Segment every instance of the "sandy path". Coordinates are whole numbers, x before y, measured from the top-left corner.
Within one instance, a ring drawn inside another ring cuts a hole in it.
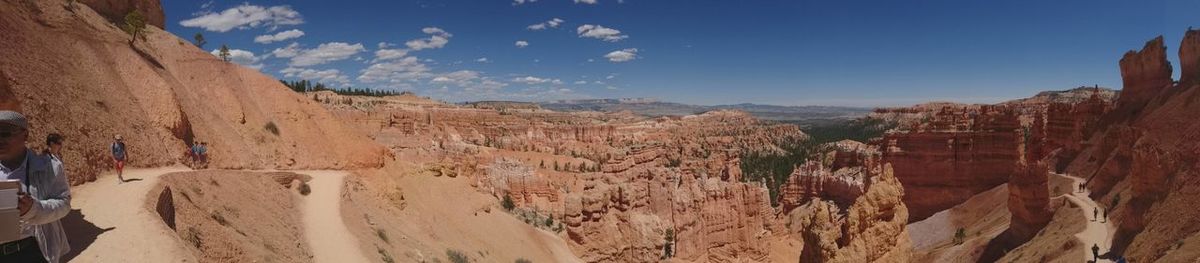
[[[313,253],[315,262],[370,262],[361,253],[356,239],[351,233],[342,220],[340,206],[341,194],[343,182],[346,173],[338,171],[295,171],[298,173],[310,175],[314,178],[309,182],[312,192],[302,200],[302,207],[305,235]]]
[[[106,174],[96,181],[72,188],[72,207],[74,211],[63,220],[64,227],[67,232],[73,251],[67,255],[71,262],[193,262],[197,261],[171,229],[164,224],[158,216],[145,208],[147,193],[157,184],[159,175],[168,173],[189,170],[184,167],[169,167],[150,169],[130,169],[125,172],[124,177],[132,181],[117,185],[116,173]]]
[[[1086,229],[1074,236],[1085,245],[1086,259],[1090,260],[1094,257],[1091,253],[1091,248],[1094,244],[1100,247],[1100,254],[1107,253],[1110,249],[1113,236],[1115,232],[1109,221],[1101,219],[1099,220],[1091,216],[1098,205],[1088,195],[1090,191],[1079,192],[1078,189],[1073,189],[1072,193],[1063,196],[1082,209],[1088,217]],[[1075,181],[1075,185],[1085,182],[1084,179],[1073,176],[1059,174],[1058,176],[1063,176],[1071,179]],[[1102,258],[1097,262],[1112,262],[1111,260]]]

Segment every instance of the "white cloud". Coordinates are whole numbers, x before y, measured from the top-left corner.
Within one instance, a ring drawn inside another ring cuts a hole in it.
[[[357,53],[366,51],[362,44],[351,44],[340,42],[331,42],[322,44],[313,49],[301,49],[297,43],[290,44],[289,46],[280,49],[276,49],[272,52],[276,57],[285,58],[292,58],[288,66],[297,67],[301,67],[317,65],[347,59],[352,57]]]
[[[341,74],[339,70],[335,69],[322,70],[318,70],[303,68],[288,67],[280,71],[285,77],[316,81],[326,83],[336,83],[344,85],[350,82],[347,76]]]
[[[255,28],[263,26],[269,26],[272,30],[283,25],[298,25],[304,23],[303,17],[289,6],[280,6],[264,7],[245,3],[239,6],[227,9],[219,13],[207,12],[201,14],[197,17],[181,21],[180,25],[187,27],[191,27],[202,28],[209,31],[218,32],[225,32],[235,29],[242,29]]]
[[[598,1],[596,0],[574,0],[574,3],[593,4],[597,4]]]
[[[380,49],[374,52],[376,57],[374,61],[380,61],[394,59],[402,58],[408,54],[408,50],[404,49]]]
[[[513,5],[521,5],[526,3],[530,3],[537,2],[537,0],[514,0]]]
[[[291,30],[285,31],[272,35],[260,35],[254,38],[254,42],[263,44],[267,44],[280,41],[297,38],[306,34],[302,31],[297,29],[293,29]]]
[[[517,83],[521,83],[530,85],[543,84],[547,84],[545,83],[560,85],[564,83],[559,79],[541,78],[533,76],[527,76],[515,78],[511,81]]]
[[[538,31],[539,30],[543,30],[549,28],[556,28],[565,21],[559,18],[554,18],[550,20],[545,22],[544,22],[528,26],[527,28],[530,30]]]
[[[621,35],[621,31],[614,29],[605,27],[598,25],[585,24],[577,28],[577,32],[580,38],[595,38],[610,42],[616,42],[628,38],[628,35]]]
[[[244,50],[236,49],[229,49],[230,56],[229,57],[230,61],[235,63],[241,65],[259,70],[264,66],[260,63],[262,58],[258,57],[252,52]],[[215,49],[211,51],[212,55],[219,57],[220,49]]]
[[[483,63],[490,63],[491,61],[486,57],[482,57],[478,59],[476,59],[476,62]]]
[[[449,42],[449,38],[453,35],[437,27],[427,27],[422,29],[423,32],[432,35],[426,39],[417,39],[411,40],[405,43],[408,48],[414,51],[426,49],[435,49],[444,47]]]
[[[638,49],[636,48],[629,48],[615,51],[609,53],[604,56],[606,58],[611,62],[625,62],[633,60],[639,57],[637,55]]]
[[[515,42],[515,46],[519,48],[523,48],[529,46],[530,44],[526,41],[520,40]]]
[[[580,81],[575,81],[574,84],[579,85],[583,85],[588,83],[587,81],[583,80],[578,80]]]
[[[607,76],[606,75],[605,79],[610,79],[610,80],[615,78],[617,77],[613,74],[611,74]],[[634,51],[636,52],[636,48]]]
[[[390,85],[393,87],[402,87],[410,85],[409,82],[413,82],[433,76],[428,67],[424,64],[416,57],[409,57],[375,63],[362,70],[360,75],[356,78],[360,81],[367,83],[376,83]]]
[[[289,58],[297,56],[301,50],[301,49],[298,43],[294,42],[282,48],[277,48],[270,53],[276,57],[283,58]]]

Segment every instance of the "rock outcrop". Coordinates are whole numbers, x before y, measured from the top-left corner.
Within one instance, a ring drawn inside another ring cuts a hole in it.
[[[974,195],[1007,182],[1019,157],[1017,148],[1019,123],[1017,110],[1003,106],[974,106],[970,107],[945,107],[935,112],[925,114],[925,120],[886,134],[880,142],[884,162],[893,164],[895,175],[906,188],[905,202],[911,213],[910,221],[917,221],[962,202]]]
[[[801,236],[804,241],[804,249],[801,253],[800,262],[908,262],[911,245],[906,231],[908,211],[901,199],[905,194],[905,190],[894,176],[890,165],[875,168],[865,191],[844,214],[833,204],[818,199],[795,211],[803,212],[808,215],[799,221]]]
[[[1172,85],[1171,75],[1172,71],[1170,64],[1166,59],[1166,49],[1161,36],[1146,43],[1141,51],[1128,51],[1119,62],[1123,84],[1123,89],[1117,102],[1119,107],[1125,106],[1139,108],[1157,95],[1166,88]]]
[[[1019,148],[1022,155],[1018,161],[1008,183],[1008,208],[1012,215],[1007,237],[1016,241],[1011,243],[1022,243],[1034,237],[1043,227],[1047,225],[1053,215],[1049,209],[1049,169],[1043,160],[1046,132],[1043,114],[1036,114],[1031,123],[1031,128],[1023,129],[1022,139]]]
[[[1195,30],[1189,29],[1185,33],[1178,52],[1180,67],[1181,78],[1179,82],[1184,85],[1191,85],[1196,84],[1196,80],[1200,80],[1200,29]]]

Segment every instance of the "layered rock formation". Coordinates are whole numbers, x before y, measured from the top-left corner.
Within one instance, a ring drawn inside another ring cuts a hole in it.
[[[1146,43],[1140,51],[1128,51],[1119,62],[1124,87],[1117,102],[1119,107],[1128,107],[1137,108],[1148,102],[1166,88],[1172,85],[1171,73],[1172,68],[1166,59],[1166,49],[1161,36]]]
[[[1017,113],[1012,107],[999,106],[945,107],[934,113],[926,114],[923,121],[886,134],[880,143],[883,158],[882,162],[892,163],[896,176],[904,186],[907,193],[904,198],[911,213],[910,221],[917,221],[962,202],[974,195],[1001,184],[1007,182],[1019,157],[1017,146],[1020,124]]]
[[[189,144],[196,141],[208,141],[212,167],[239,169],[319,169],[379,166],[385,152],[362,133],[345,127],[319,104],[291,91],[274,79],[255,70],[224,62],[182,39],[153,27],[147,28],[145,40],[129,44],[129,36],[85,4],[67,10],[61,1],[0,1],[0,34],[6,38],[0,52],[0,109],[22,111],[33,122],[29,142],[37,142],[53,131],[65,135],[64,157],[71,184],[93,181],[98,173],[111,167],[108,150],[114,135],[123,135],[129,148],[129,166],[168,166],[182,160]],[[100,7],[101,12],[122,12],[126,7],[152,9],[146,12],[161,14],[156,1],[115,1],[85,1]]]
[[[1044,152],[1043,148],[1046,136],[1045,122],[1042,114],[1037,114],[1032,121],[1031,128],[1023,129],[1021,142],[1019,147],[1022,153],[1008,182],[1008,208],[1012,215],[1007,238],[1016,241],[1012,243],[1022,243],[1034,237],[1050,220],[1052,216],[1049,206],[1049,169],[1043,160]]]
[[[800,234],[804,241],[804,247],[801,253],[800,262],[908,262],[911,246],[906,230],[908,211],[900,197],[905,195],[905,191],[893,173],[889,164],[872,171],[864,194],[855,200],[852,206],[843,213],[836,205],[816,199],[793,212],[801,219],[792,221],[801,226]]]

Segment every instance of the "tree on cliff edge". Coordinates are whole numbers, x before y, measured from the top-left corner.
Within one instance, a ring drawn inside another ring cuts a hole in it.
[[[131,45],[139,38],[145,41],[145,35],[146,19],[144,15],[140,12],[136,10],[133,10],[124,17],[124,23],[121,27],[125,32],[131,35],[130,43]]]
[[[194,45],[195,45],[203,50],[203,46],[207,43],[204,37],[201,33],[196,33],[194,36]]]
[[[228,47],[228,46],[223,44],[220,49],[219,51],[219,55],[222,59],[223,61],[228,62],[230,61],[230,51]]]

